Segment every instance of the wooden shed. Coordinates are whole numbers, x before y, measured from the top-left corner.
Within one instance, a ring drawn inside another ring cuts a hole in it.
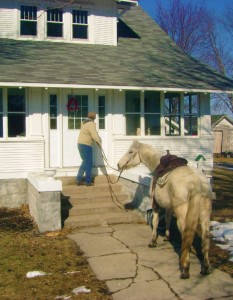
[[[214,152],[213,150],[214,155],[230,154],[231,152],[233,155],[233,121],[229,116],[225,115],[218,115],[216,116],[212,116],[212,131],[214,139]]]

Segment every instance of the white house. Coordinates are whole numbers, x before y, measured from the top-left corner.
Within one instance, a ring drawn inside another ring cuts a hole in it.
[[[203,155],[209,168],[213,166],[213,138],[211,132],[210,101],[210,93],[233,92],[233,81],[220,75],[205,65],[183,53],[149,16],[142,10],[136,1],[110,0],[91,0],[61,1],[65,4],[58,7],[57,1],[17,0],[9,0],[0,2],[0,179],[26,179],[29,173],[43,172],[44,168],[56,168],[58,176],[75,175],[80,164],[80,159],[77,149],[77,138],[82,120],[86,117],[88,111],[97,111],[97,128],[102,138],[104,151],[110,164],[115,168],[118,161],[135,139],[185,157],[193,164],[197,155]],[[95,166],[103,164],[100,153],[95,149]]]

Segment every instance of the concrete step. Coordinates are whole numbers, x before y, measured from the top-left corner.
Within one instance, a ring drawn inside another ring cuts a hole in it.
[[[79,227],[98,226],[105,226],[111,224],[132,223],[137,223],[142,221],[141,217],[136,213],[132,212],[121,211],[123,212],[107,213],[103,213],[88,215],[73,216],[69,216],[65,221],[65,227]]]
[[[84,194],[91,194],[108,193],[120,191],[123,189],[122,184],[118,183],[110,186],[107,184],[101,183],[103,184],[94,184],[94,186],[88,186],[88,187],[84,185],[79,186],[72,184],[74,185],[64,185],[62,191],[65,196],[66,195],[72,196]]]
[[[78,203],[69,210],[69,216],[76,216],[87,215],[104,213],[119,212],[121,212],[123,207],[122,205],[118,203],[114,204],[114,202],[106,202],[98,203],[94,202],[96,203]]]
[[[94,186],[86,187],[85,185],[77,186],[75,177],[62,178],[63,186],[62,196],[64,200],[63,206],[65,210],[65,214],[67,218],[64,222],[65,227],[82,227],[103,225],[123,223],[134,223],[142,221],[141,217],[136,212],[123,210],[124,204],[132,200],[129,193],[125,192],[121,183],[109,184],[106,176],[101,175],[94,178]],[[112,182],[116,181],[116,176],[111,176],[111,180]]]
[[[96,184],[109,183],[109,182],[115,184],[117,179],[117,176],[110,174],[112,175],[108,175],[108,177],[105,175],[98,175],[93,178],[93,182]],[[60,177],[56,179],[58,179],[62,181],[63,186],[70,185],[75,185],[76,183],[76,177]]]
[[[95,193],[82,194],[78,194],[74,195],[70,194],[70,200],[69,198],[70,203],[74,206],[79,203],[89,203],[93,204],[94,203],[113,202],[118,202],[123,203],[130,202],[130,195],[127,193],[122,191],[118,191],[117,193],[112,194],[103,192],[95,194]]]

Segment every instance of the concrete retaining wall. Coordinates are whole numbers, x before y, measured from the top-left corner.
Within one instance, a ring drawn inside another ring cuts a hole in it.
[[[28,202],[31,216],[33,217],[35,221],[38,226],[40,232],[60,230],[61,228],[61,204],[60,193],[59,191],[51,192],[38,192],[36,188],[28,181]]]
[[[147,215],[146,213],[148,209],[151,209],[151,201],[149,197],[149,186],[144,184],[132,181],[128,180],[130,179],[121,178],[120,181],[122,183],[124,190],[131,194],[132,201],[129,205],[134,209],[137,209],[142,215],[146,221]]]
[[[3,208],[20,208],[23,204],[27,204],[28,202],[28,194],[27,196],[28,190],[28,183],[27,179],[3,179],[1,180],[0,181],[0,207]]]
[[[40,232],[59,230],[61,229],[61,195],[60,191],[56,191],[42,192],[38,191],[31,183],[28,179],[2,179],[0,182],[0,208],[20,208],[24,204],[28,204],[29,206],[30,213],[37,225]]]

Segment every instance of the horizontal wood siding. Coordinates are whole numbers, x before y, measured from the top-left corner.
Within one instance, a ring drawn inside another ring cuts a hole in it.
[[[15,14],[15,10],[9,7],[10,6],[5,4],[7,3],[1,3],[0,16],[0,38],[15,38],[16,36],[16,29]]]
[[[117,44],[116,31],[117,22],[116,17],[116,8],[115,3],[106,0],[102,0],[100,1],[96,1],[94,9],[92,12],[94,16],[93,18],[94,22],[93,26],[94,28],[94,44],[115,45]],[[103,7],[105,8],[103,12]]]
[[[5,142],[0,142],[0,173],[8,172],[21,172],[42,171],[44,168],[44,141],[16,141],[14,142],[9,141]]]
[[[195,163],[195,159],[199,154],[204,156],[206,160],[205,165],[209,167],[213,166],[213,158],[212,154],[213,144],[213,139],[192,139],[183,138],[185,139],[178,138],[180,139],[165,139],[167,140],[161,139],[150,139],[142,140],[138,139],[138,141],[143,143],[152,145],[156,149],[161,150],[165,154],[167,153],[166,150],[169,150],[171,154],[179,156],[184,157],[189,161],[191,165]],[[120,139],[116,139],[114,143],[115,145],[115,166],[116,166],[121,157],[126,153],[132,143],[132,140]]]

